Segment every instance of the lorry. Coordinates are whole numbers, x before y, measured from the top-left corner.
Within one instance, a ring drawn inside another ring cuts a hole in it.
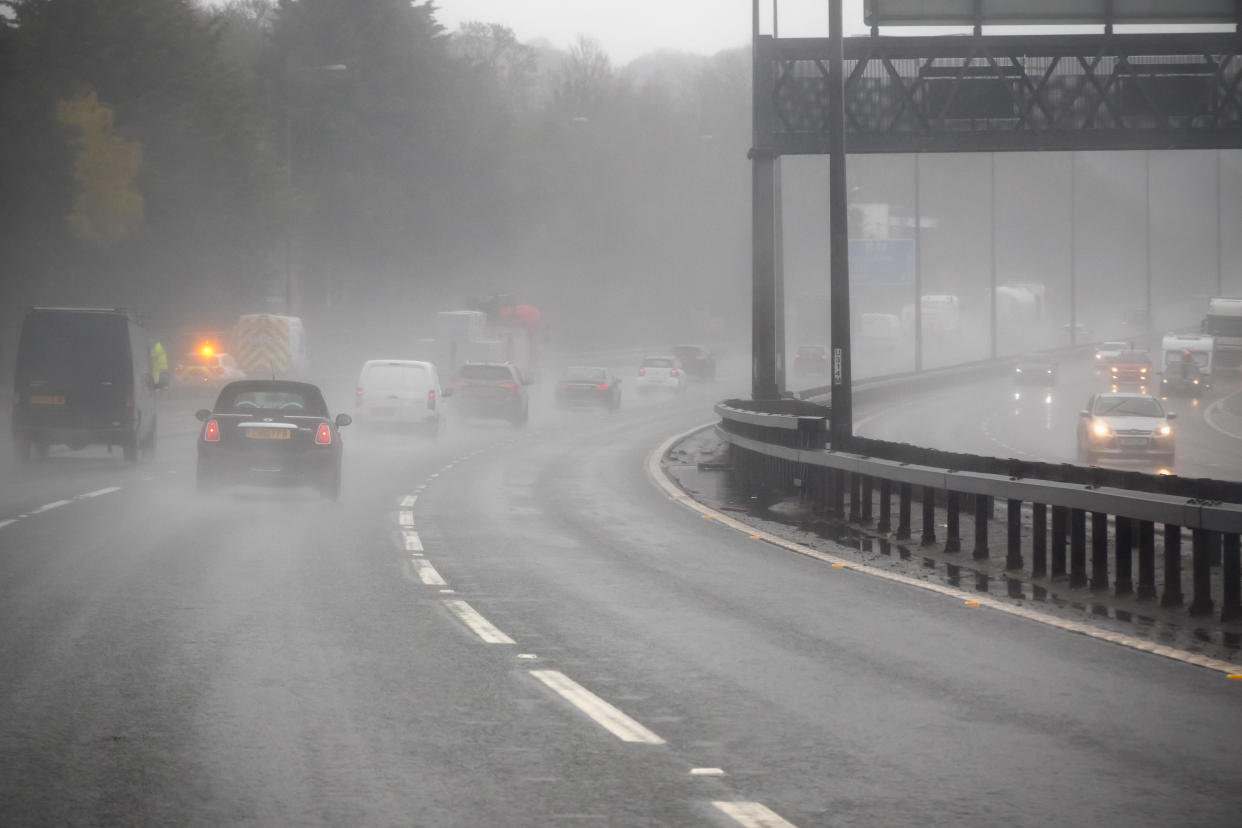
[[[532,381],[537,374],[539,337],[542,331],[542,322],[538,308],[516,303],[507,297],[492,297],[475,303],[472,309],[437,312],[436,316],[437,364],[444,375],[453,374],[466,362],[508,362],[513,364],[527,381]]]
[[[1214,338],[1214,361],[1218,368],[1242,366],[1242,298],[1214,297],[1209,300],[1208,312],[1201,326],[1201,333]]]
[[[248,314],[240,317],[233,329],[231,337],[233,354],[241,370],[251,379],[304,379],[308,371],[307,343],[303,323],[299,317],[264,314]]]
[[[1161,350],[1161,395],[1187,393],[1198,396],[1211,387],[1216,344],[1213,336],[1198,334],[1182,334],[1170,333],[1163,336]]]

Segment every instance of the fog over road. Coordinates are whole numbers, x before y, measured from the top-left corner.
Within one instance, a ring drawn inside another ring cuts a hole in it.
[[[712,420],[711,403],[746,391],[743,356],[722,365],[720,382],[693,385],[683,399],[636,399],[629,387],[620,413],[555,411],[548,379],[534,386],[530,428],[487,423],[452,428],[439,444],[347,427],[343,499],[334,505],[307,492],[238,488],[199,498],[192,491],[196,400],[165,400],[158,456],[131,468],[100,451],[61,454],[19,471],[6,454],[0,499],[0,812],[13,825],[706,825],[761,824],[770,812],[797,826],[875,825],[1230,824],[1242,807],[1235,740],[1242,729],[1242,681],[832,567],[755,541],[672,503],[646,478],[645,459],[669,435]],[[923,422],[969,432],[960,401],[921,408]],[[859,407],[876,428],[902,416]],[[334,413],[351,388],[329,388]]]

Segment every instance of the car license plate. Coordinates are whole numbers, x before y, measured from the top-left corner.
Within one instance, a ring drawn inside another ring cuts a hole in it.
[[[248,429],[248,436],[253,439],[290,440],[290,429]]]
[[[63,405],[66,397],[58,395],[54,396],[50,395],[33,395],[30,402],[37,405]]]
[[[1121,439],[1121,445],[1128,447],[1143,447],[1147,445],[1147,439],[1139,437],[1128,437]]]

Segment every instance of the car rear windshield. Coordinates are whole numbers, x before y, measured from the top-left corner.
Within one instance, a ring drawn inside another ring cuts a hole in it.
[[[412,388],[420,388],[428,386],[428,373],[425,366],[420,365],[394,363],[370,365],[365,372],[363,380],[364,389],[368,387],[387,390],[400,390]]]
[[[218,413],[248,414],[260,411],[275,411],[288,416],[313,416],[324,417],[328,416],[326,404],[321,395],[308,389],[285,387],[267,387],[257,388],[244,387],[225,388],[218,399],[214,410]]]
[[[1130,397],[1101,397],[1096,402],[1093,413],[1102,416],[1164,417],[1164,410],[1154,398]]]
[[[470,380],[501,381],[513,380],[513,376],[509,368],[503,365],[470,364],[463,366],[457,374],[462,378]]]
[[[653,358],[646,358],[642,363],[644,367],[649,367],[670,368],[674,367],[674,360],[670,358],[662,358],[657,357]]]
[[[130,381],[132,370],[127,319],[119,314],[70,312],[35,312],[26,317],[21,334],[17,375],[19,382],[36,387],[50,386],[65,387],[106,384],[122,387]]]
[[[605,369],[600,367],[572,366],[565,370],[563,378],[567,380],[577,380],[602,381],[607,378],[607,373]]]

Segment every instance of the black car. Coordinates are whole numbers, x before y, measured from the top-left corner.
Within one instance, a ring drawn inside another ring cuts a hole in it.
[[[567,408],[599,407],[614,411],[619,410],[621,403],[621,379],[612,374],[605,366],[568,366],[562,373],[557,383],[555,397],[558,407]]]
[[[342,446],[339,429],[352,423],[352,417],[343,413],[332,418],[319,388],[309,383],[281,380],[243,380],[230,383],[222,389],[212,410],[200,409],[195,416],[204,423],[197,442],[197,488],[202,491],[229,484],[285,486],[311,485],[334,501],[340,493]]]
[[[528,419],[528,397],[525,387],[528,381],[514,364],[506,362],[470,362],[459,368],[452,381],[453,404],[457,417],[475,419],[501,419],[509,421],[515,427],[525,426]]]
[[[677,357],[688,375],[700,379],[713,380],[716,376],[716,360],[713,354],[707,348],[697,345],[675,345],[672,350],[673,355]]]
[[[802,345],[797,348],[794,357],[794,376],[801,376],[828,377],[829,372],[828,350],[825,346]]]

